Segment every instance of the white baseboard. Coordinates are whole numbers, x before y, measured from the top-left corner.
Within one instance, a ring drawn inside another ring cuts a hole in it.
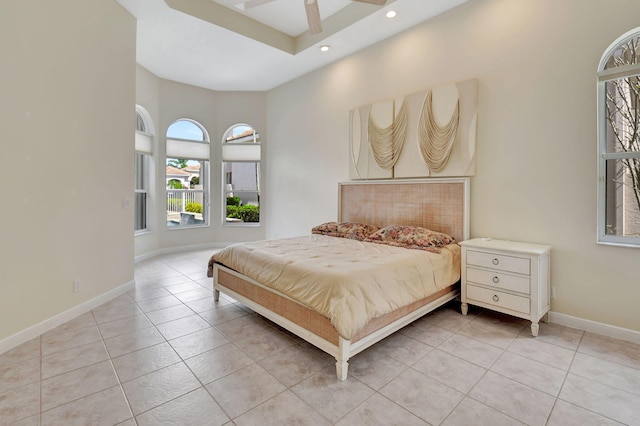
[[[134,288],[136,281],[131,281],[94,298],[82,303],[37,324],[8,337],[0,340],[0,354],[16,347],[23,343],[36,337],[105,303],[121,295]],[[209,243],[203,244],[184,246],[162,249],[134,257],[136,263],[159,255],[176,253],[209,248],[223,248],[232,243],[218,243],[216,244]]]
[[[127,283],[106,292],[92,299],[75,306],[68,310],[58,314],[33,326],[23,330],[0,341],[0,354],[16,347],[44,333],[97,307],[133,289],[135,285],[135,280]]]
[[[627,341],[634,343],[640,344],[640,332],[615,326],[597,322],[551,311],[549,314],[549,322],[589,332]]]
[[[113,299],[133,289],[136,281],[131,281],[70,309],[8,337],[0,341],[0,354],[16,347],[23,343],[28,341]],[[556,312],[549,311],[549,322],[573,328],[635,343],[640,344],[640,332],[576,317]],[[200,245],[196,246],[182,247],[175,249],[163,249],[151,254],[143,255],[144,259],[136,258],[136,262],[159,255],[211,247],[219,248],[225,246],[215,245]]]
[[[224,248],[234,243],[230,242],[228,243],[209,243],[174,247],[155,250],[154,251],[135,256],[134,262],[137,263],[161,255],[178,253],[196,250],[207,249],[209,248],[214,249],[219,249]]]

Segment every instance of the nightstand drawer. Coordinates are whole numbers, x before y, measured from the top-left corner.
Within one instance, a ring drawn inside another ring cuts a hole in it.
[[[474,300],[480,302],[503,308],[508,309],[526,314],[530,314],[530,301],[528,297],[517,296],[502,292],[475,286],[473,285],[467,285],[466,292],[466,296],[472,304]]]
[[[530,274],[530,259],[512,256],[468,250],[466,256],[466,260],[467,264],[504,271],[528,275]]]
[[[530,279],[526,277],[515,276],[506,274],[500,272],[490,271],[472,268],[466,268],[466,277],[467,281],[475,283],[507,290],[528,294],[530,293]]]

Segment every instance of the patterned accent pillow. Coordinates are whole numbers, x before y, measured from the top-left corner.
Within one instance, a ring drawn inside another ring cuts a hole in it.
[[[379,227],[373,225],[348,222],[327,222],[312,228],[312,234],[318,234],[353,239],[362,241],[363,240],[373,233],[379,230]]]
[[[440,253],[443,246],[450,244],[456,243],[455,239],[449,235],[427,229],[422,227],[408,226],[393,225],[382,228],[364,240],[364,241],[383,244],[400,247],[424,250],[436,253]]]
[[[327,222],[316,226],[312,228],[311,232],[314,234],[328,235],[337,232],[337,227],[338,223],[336,222]]]

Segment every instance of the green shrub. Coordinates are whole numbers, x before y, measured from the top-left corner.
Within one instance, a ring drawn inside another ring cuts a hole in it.
[[[232,196],[234,197],[227,197],[226,202],[227,206],[240,206],[241,202],[241,201],[240,197],[236,196]]]
[[[227,218],[241,219],[245,222],[259,222],[259,206],[251,205],[237,206],[231,205],[226,206]]]
[[[238,215],[239,213],[241,219],[245,222],[259,222],[259,207],[254,205],[243,205],[245,206],[240,206],[238,210]]]
[[[186,213],[187,212],[200,213],[200,215],[203,211],[203,209],[202,204],[195,202],[188,202],[185,208]]]
[[[238,214],[238,208],[240,207],[233,205],[227,205],[226,208],[226,216],[227,218],[240,219],[239,215]]]
[[[167,186],[168,189],[184,189],[182,182],[176,179],[172,179],[168,181]]]

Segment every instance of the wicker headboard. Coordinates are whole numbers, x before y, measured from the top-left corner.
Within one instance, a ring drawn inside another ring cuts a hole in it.
[[[459,241],[469,239],[469,178],[454,178],[440,179],[429,179],[400,181],[396,180],[343,182],[339,184],[338,220],[345,222],[356,222],[372,224],[380,227],[393,224],[400,225],[419,226],[451,235]]]

